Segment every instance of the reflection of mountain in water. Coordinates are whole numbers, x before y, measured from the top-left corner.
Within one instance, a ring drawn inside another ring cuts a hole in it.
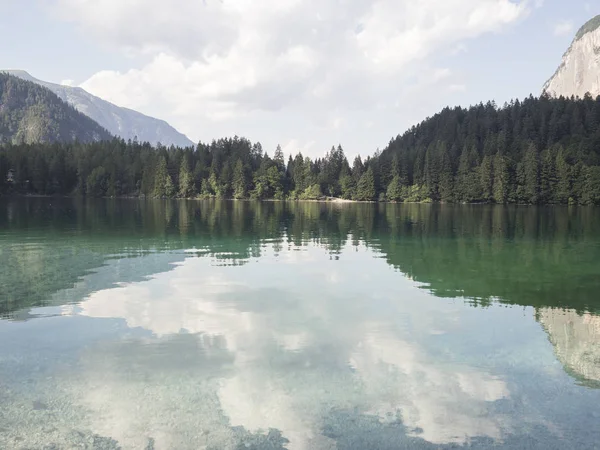
[[[5,429],[15,430],[23,412],[44,393],[60,397],[51,409],[28,416],[24,437],[53,422],[43,441],[62,443],[61,430],[80,420],[100,436],[110,436],[125,448],[143,448],[155,442],[157,448],[198,448],[209,441],[222,448],[274,448],[455,448],[465,443],[472,448],[521,448],[526,441],[530,448],[560,448],[594,441],[591,415],[572,417],[564,407],[570,394],[580,388],[564,378],[538,326],[517,308],[466,309],[461,302],[435,300],[429,296],[467,298],[473,306],[486,306],[493,301],[535,307],[566,369],[588,383],[597,379],[593,360],[597,330],[600,223],[595,209],[508,208],[413,205],[219,202],[93,201],[27,199],[0,207],[0,257],[10,263],[0,266],[0,304],[5,317],[30,319],[33,306],[76,304],[61,310],[72,317],[0,325],[25,330],[57,320],[72,328],[65,336],[85,338],[83,327],[126,329],[90,344],[75,345],[77,370],[68,369],[64,377],[39,377],[45,385],[34,391],[29,364],[0,365],[0,378],[22,380],[22,390],[3,403]],[[543,388],[528,391],[524,402],[517,373],[504,377],[517,365],[543,378],[548,367],[558,376],[533,380]],[[600,390],[578,403],[582,411],[594,410]],[[565,387],[555,394],[553,411],[540,398],[557,386]],[[63,349],[44,348],[48,360],[65,360]],[[21,356],[32,345],[25,341],[8,351]],[[567,313],[567,320],[552,308],[568,308],[587,314]],[[542,366],[521,365],[540,353]],[[562,428],[548,434],[545,417]],[[389,265],[419,283],[422,291]],[[567,435],[561,443],[555,439],[558,433]]]
[[[547,308],[542,308],[537,311],[538,319],[549,336],[550,340],[554,347],[557,357],[564,366],[566,371],[587,386],[600,388],[600,316],[595,316],[588,313],[580,314],[571,310],[565,311]]]

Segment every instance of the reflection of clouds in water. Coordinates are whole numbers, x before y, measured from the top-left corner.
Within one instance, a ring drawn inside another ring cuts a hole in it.
[[[158,336],[162,336],[179,333],[184,330],[190,333],[206,333],[214,335],[233,336],[253,329],[250,315],[214,301],[217,298],[238,292],[244,292],[244,286],[231,283],[217,276],[199,277],[192,266],[198,266],[198,259],[190,260],[193,264],[180,266],[164,277],[156,276],[154,281],[128,285],[119,288],[95,292],[81,304],[82,316],[124,318],[130,328],[141,327],[151,331]],[[169,278],[169,283],[162,283],[162,278]],[[232,340],[229,345],[236,345]]]
[[[501,433],[501,425],[496,419],[487,415],[485,402],[497,401],[509,395],[504,382],[485,373],[462,367],[453,367],[437,366],[426,359],[427,355],[414,343],[406,342],[387,334],[372,333],[367,336],[351,357],[351,364],[360,374],[368,390],[373,390],[373,397],[380,402],[373,405],[371,412],[381,417],[395,417],[396,413],[401,410],[404,424],[409,428],[420,429],[419,436],[433,443],[464,442],[468,437],[483,436],[499,438]]]
[[[242,430],[232,429],[230,421],[224,414],[218,397],[219,379],[229,372],[232,362],[231,355],[217,339],[198,338],[190,335],[179,336],[108,344],[93,349],[83,355],[81,363],[84,369],[69,380],[72,393],[91,421],[90,425],[96,434],[114,437],[124,449],[142,449],[152,438],[157,449],[176,449],[187,450],[207,448],[236,449],[240,443],[248,440],[250,434]]]
[[[85,404],[98,414],[98,433],[113,430],[113,436],[123,442],[131,442],[138,428],[169,429],[157,422],[164,412],[172,412],[171,419],[182,433],[190,429],[185,426],[185,412],[200,403],[209,408],[201,415],[207,419],[208,433],[213,428],[223,430],[225,425],[213,423],[222,412],[231,426],[241,426],[252,432],[277,428],[290,440],[289,449],[328,448],[334,444],[322,434],[323,419],[332,411],[357,408],[364,413],[377,414],[383,421],[400,411],[408,428],[421,428],[420,437],[435,443],[465,442],[469,437],[484,436],[499,438],[505,425],[488,412],[489,403],[509,396],[505,383],[484,372],[436,361],[419,342],[420,337],[431,334],[435,323],[435,334],[456,319],[456,308],[444,308],[443,303],[431,304],[427,293],[416,288],[367,252],[345,252],[343,261],[331,263],[321,249],[310,248],[302,252],[280,251],[277,259],[264,255],[260,266],[214,267],[208,259],[190,258],[170,272],[156,275],[152,280],[93,293],[81,305],[81,314],[92,317],[123,318],[130,327],[140,327],[152,331],[172,352],[186,351],[169,344],[169,339],[183,330],[201,336],[202,342],[218,336],[232,360],[226,369],[219,365],[212,376],[220,379],[218,383],[208,383],[201,374],[173,371],[163,378],[153,373],[148,384],[135,371],[144,369],[144,364],[133,367],[131,375],[105,367],[94,368],[94,377],[103,377],[85,397]],[[154,438],[168,446],[174,444],[172,435],[158,435]],[[372,283],[363,283],[367,259]],[[139,398],[145,399],[144,414],[135,406]],[[401,325],[391,326],[391,320],[400,320]],[[380,312],[376,306],[386,303]]]
[[[259,370],[245,372],[223,381],[218,393],[221,407],[228,417],[232,426],[241,426],[250,431],[266,430],[270,428],[278,429],[291,442],[286,446],[290,449],[335,448],[334,443],[320,434],[320,424],[315,420],[319,418],[310,416],[311,411],[302,410],[302,406],[294,396],[307,394],[305,392],[289,391],[283,386],[279,386],[277,380],[269,379],[269,375]]]

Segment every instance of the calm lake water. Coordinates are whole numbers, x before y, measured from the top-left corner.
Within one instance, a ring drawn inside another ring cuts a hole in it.
[[[0,199],[0,449],[11,449],[379,449],[498,448],[515,449],[600,449],[600,209],[472,206],[153,201],[123,200],[25,199]]]

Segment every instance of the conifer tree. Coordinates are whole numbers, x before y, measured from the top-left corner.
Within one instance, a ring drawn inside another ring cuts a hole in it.
[[[571,168],[566,159],[564,148],[560,145],[557,151],[555,163],[557,181],[555,195],[556,201],[561,204],[569,203],[569,201],[572,196],[572,189]]]
[[[241,159],[238,159],[234,170],[233,179],[233,194],[234,198],[238,199],[242,199],[246,197],[247,193],[247,184],[246,177],[242,161]]]
[[[500,149],[494,157],[493,164],[493,198],[496,203],[501,204],[506,204],[509,200],[509,190],[510,176],[508,166],[508,161]]]
[[[522,162],[518,165],[517,172],[517,197],[520,202],[531,204],[537,204],[540,199],[540,160],[538,150],[532,142],[526,149]]]
[[[392,180],[388,186],[386,195],[388,200],[394,202],[399,202],[403,200],[403,187],[401,181],[400,175],[395,175]]]
[[[480,175],[482,196],[482,200],[486,202],[491,202],[493,198],[493,171],[492,156],[487,155],[483,158],[480,170]]]
[[[172,197],[175,193],[175,187],[171,178],[167,170],[167,166],[165,156],[158,157],[159,158],[155,173],[154,189],[153,196],[157,198]]]
[[[190,170],[188,160],[185,156],[181,161],[181,166],[179,176],[179,191],[178,196],[184,198],[190,198],[195,196],[195,186],[193,176]]]
[[[376,194],[375,189],[375,182],[374,177],[373,170],[371,166],[369,166],[365,173],[361,177],[357,185],[356,194],[356,200],[366,201],[370,201],[375,199]]]

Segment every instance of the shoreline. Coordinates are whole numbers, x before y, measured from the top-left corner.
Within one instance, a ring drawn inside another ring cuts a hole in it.
[[[336,197],[324,197],[320,199],[256,199],[246,198],[242,199],[230,198],[204,197],[196,197],[184,198],[180,197],[170,198],[162,198],[139,196],[93,197],[73,195],[52,195],[30,194],[7,194],[0,195],[0,199],[7,198],[33,198],[95,200],[158,200],[181,201],[229,201],[252,202],[277,202],[290,203],[294,202],[311,203],[327,203],[340,205],[347,204],[394,204],[399,205],[403,204],[444,205],[462,206],[469,205],[492,206],[559,206],[568,207],[581,206],[597,206],[595,205],[565,204],[557,204],[553,203],[543,204],[509,203],[502,204],[483,202],[464,203],[442,202],[429,201],[409,202],[378,201],[374,200],[370,201],[345,199]]]

